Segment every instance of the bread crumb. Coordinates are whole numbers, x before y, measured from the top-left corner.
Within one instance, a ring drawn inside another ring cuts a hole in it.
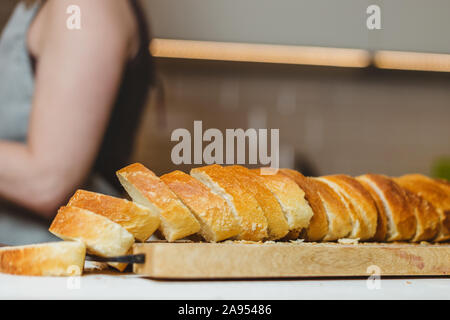
[[[343,239],[338,239],[338,243],[343,244],[353,244],[355,245],[359,243],[359,238],[354,239],[346,238],[341,238]]]
[[[108,268],[108,263],[89,261],[85,261],[85,265],[84,268],[85,272],[90,272],[107,270]]]
[[[262,243],[261,241],[255,242],[257,241],[241,240],[227,240],[221,243],[232,244],[260,244]]]

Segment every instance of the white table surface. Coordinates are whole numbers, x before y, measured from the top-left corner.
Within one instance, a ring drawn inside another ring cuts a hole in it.
[[[450,299],[450,278],[422,278],[381,279],[379,289],[368,289],[366,279],[287,280],[279,281],[270,280],[244,281],[160,281],[143,278],[133,275],[117,275],[91,274],[78,278],[48,278],[0,275],[0,299],[178,299],[182,300],[213,299],[315,299]]]

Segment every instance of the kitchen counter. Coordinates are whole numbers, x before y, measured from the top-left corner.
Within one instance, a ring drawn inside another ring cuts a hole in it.
[[[88,274],[80,278],[49,278],[14,276],[0,274],[0,299],[178,299],[182,300],[211,299],[327,299],[450,299],[450,278],[417,278],[381,279],[379,289],[368,289],[367,279],[336,279],[282,280],[226,281],[163,281],[146,279],[134,275]]]

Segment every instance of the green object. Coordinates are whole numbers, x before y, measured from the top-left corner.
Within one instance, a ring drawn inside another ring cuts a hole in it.
[[[450,157],[445,156],[447,157],[442,157],[437,159],[433,164],[432,169],[432,176],[435,178],[445,179],[450,182]]]

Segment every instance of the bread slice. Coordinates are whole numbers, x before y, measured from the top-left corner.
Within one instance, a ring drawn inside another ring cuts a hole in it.
[[[148,208],[124,199],[121,199],[97,193],[82,190],[78,190],[70,200],[67,206],[77,207],[88,210],[103,216],[119,224],[132,234],[138,241],[144,242],[156,231],[160,224],[159,215],[151,212]]]
[[[262,179],[263,179],[266,186],[275,196],[279,203],[287,220],[291,235],[287,236],[290,238],[298,238],[302,229],[306,229],[309,225],[313,214],[312,210],[305,198],[305,192],[290,178],[280,173],[268,175],[261,175],[260,169],[255,169],[254,172],[257,172]]]
[[[186,173],[179,171],[175,171],[159,177],[181,200],[191,211],[195,215],[199,222],[201,227],[200,232],[204,239],[210,242],[218,242],[238,235],[240,231],[239,225],[237,220],[234,216],[224,199],[213,193],[203,184]]]
[[[399,185],[420,196],[429,202],[435,207],[440,219],[439,231],[434,241],[438,242],[450,240],[450,195],[445,188],[445,183],[439,182],[420,174],[410,174],[394,179]]]
[[[334,241],[340,239],[347,238],[350,234],[352,230],[352,220],[346,206],[342,201],[338,194],[325,183],[315,178],[310,178],[312,181],[323,204],[327,218],[328,224],[328,231],[322,241]]]
[[[381,242],[385,241],[388,237],[388,216],[386,211],[387,209],[384,204],[382,200],[378,195],[375,189],[370,187],[370,185],[359,177],[357,179],[366,189],[371,195],[376,205],[378,213],[377,222],[377,228],[375,234],[372,239],[374,241]]]
[[[305,238],[309,241],[320,241],[327,235],[328,231],[328,223],[326,214],[325,209],[318,193],[315,187],[311,182],[311,179],[304,176],[299,172],[291,169],[280,169],[279,172],[284,175],[290,178],[304,191],[305,195],[305,199],[312,209],[313,213],[310,223],[305,233]]]
[[[317,178],[326,183],[336,192],[341,196],[341,199],[346,206],[352,218],[353,229],[349,237],[350,238],[363,240],[370,240],[375,236],[377,228],[378,213],[376,205],[370,194],[356,179],[346,175],[334,175]]]
[[[158,214],[161,220],[160,231],[169,242],[175,241],[196,233],[200,231],[200,224],[192,213],[168,187],[150,170],[141,164],[137,163],[124,168],[118,171],[117,175],[122,185],[133,200],[133,201],[150,209],[153,214]]]
[[[408,198],[408,202],[416,218],[417,222],[417,227],[416,232],[414,237],[411,241],[413,242],[428,241],[435,239],[439,231],[440,220],[439,215],[434,206],[429,202],[422,197],[408,190],[403,188]]]
[[[8,247],[0,248],[0,273],[4,273],[16,275],[35,276],[78,276],[82,275],[83,271],[86,252],[86,247],[82,242],[74,241],[62,241],[56,242],[14,247]]]
[[[434,178],[436,179],[432,179],[439,184],[447,194],[448,195],[450,196],[450,181],[444,179]]]
[[[386,216],[387,225],[386,238],[381,240],[391,241],[410,240],[415,236],[417,228],[417,221],[414,213],[414,209],[410,206],[408,197],[405,191],[391,179],[387,176],[376,174],[368,174],[357,177],[357,179],[366,189],[372,196],[377,206],[379,214],[379,222],[381,216]],[[373,237],[378,241],[377,236]]]
[[[268,224],[268,240],[275,240],[280,239],[286,236],[290,229],[288,223],[281,207],[274,194],[266,187],[264,179],[257,174],[242,166],[236,165],[225,167],[227,173],[235,177],[240,182],[241,186],[253,195],[262,209],[267,220]],[[293,225],[292,230],[297,229]]]
[[[86,246],[88,252],[103,257],[110,257],[126,255],[134,243],[134,236],[121,226],[105,217],[84,209],[65,206],[67,207],[61,207],[51,225],[49,231],[56,236],[64,240],[77,240],[83,242]],[[110,265],[121,271],[125,270],[126,264],[121,264],[111,263]]]
[[[268,237],[268,223],[261,208],[256,200],[251,193],[242,188],[239,182],[220,165],[212,165],[204,167],[192,169],[190,173],[193,177],[203,183],[213,192],[220,196],[226,201],[240,225],[240,233],[237,238],[238,240],[260,241]]]

